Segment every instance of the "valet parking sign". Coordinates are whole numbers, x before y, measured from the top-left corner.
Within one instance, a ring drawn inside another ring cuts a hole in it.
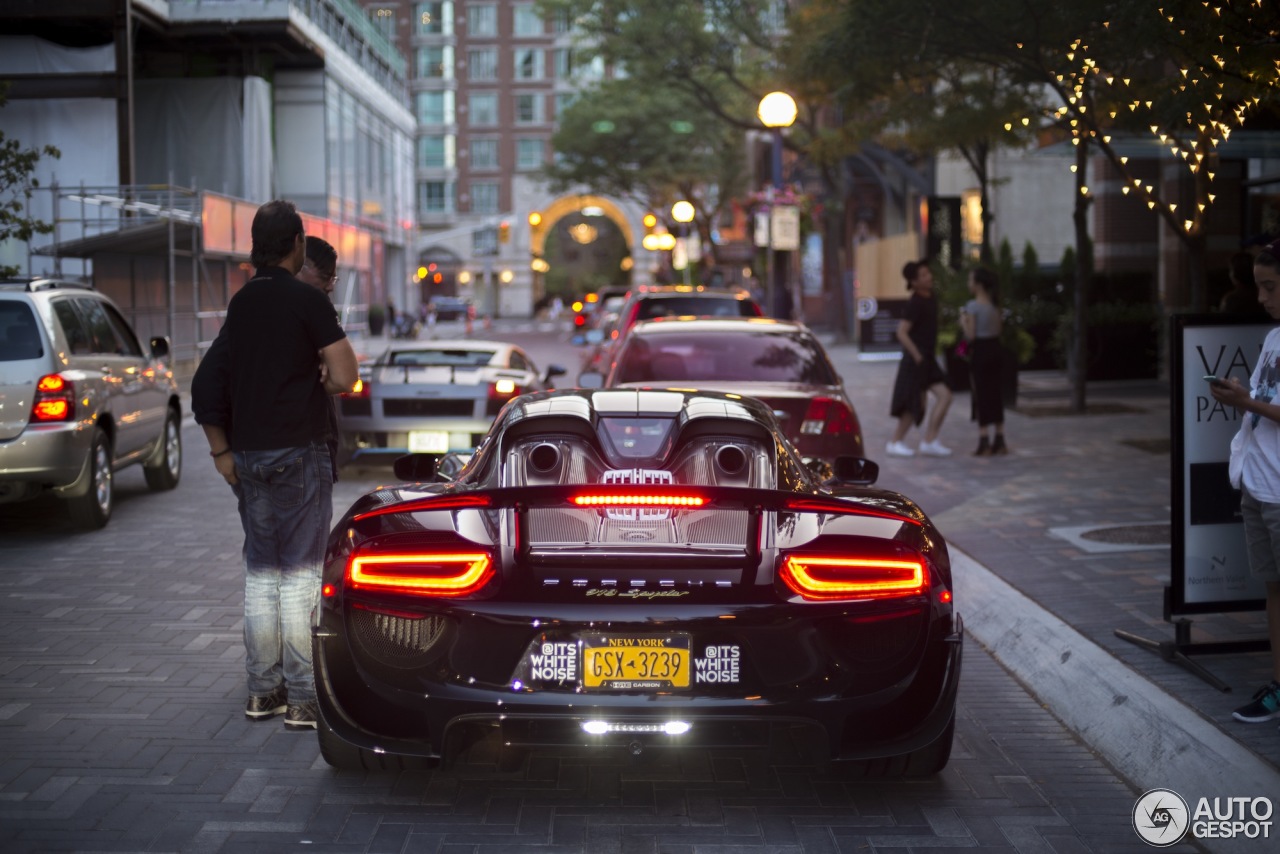
[[[1219,404],[1210,393],[1206,375],[1236,379],[1248,387],[1265,338],[1274,324],[1251,322],[1240,323],[1222,315],[1174,316],[1172,377],[1177,384],[1173,406],[1172,503],[1173,510],[1170,615],[1263,610],[1265,586],[1249,572],[1239,507],[1239,494],[1231,487],[1227,473],[1231,441],[1240,427],[1242,415],[1236,409]]]
[[[1189,836],[1195,840],[1228,839],[1271,840],[1274,821],[1275,805],[1269,797],[1260,796],[1198,797],[1193,806],[1175,791],[1161,788],[1147,791],[1135,802],[1132,818],[1134,830],[1143,841],[1154,847],[1167,847],[1177,844]]]

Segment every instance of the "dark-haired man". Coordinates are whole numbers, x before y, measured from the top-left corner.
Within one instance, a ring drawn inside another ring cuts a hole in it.
[[[357,378],[356,355],[337,321],[332,304],[319,289],[296,278],[304,263],[306,244],[302,220],[292,203],[278,199],[260,207],[253,221],[251,258],[256,274],[230,301],[223,330],[225,357],[203,361],[192,383],[193,409],[206,434],[215,466],[236,493],[244,533],[246,666],[249,696],[244,714],[252,719],[267,719],[283,712],[287,728],[315,728],[316,712],[310,629],[319,596],[322,561],[332,515],[332,463],[328,444],[327,395],[351,389]],[[220,411],[228,420],[218,424]]]

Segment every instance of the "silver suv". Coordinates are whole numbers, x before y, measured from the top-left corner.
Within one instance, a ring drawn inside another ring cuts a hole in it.
[[[74,524],[91,530],[105,526],[113,509],[113,472],[132,464],[142,464],[148,486],[155,491],[176,488],[181,470],[181,410],[177,385],[169,364],[170,344],[166,338],[152,338],[146,351],[112,300],[88,286],[47,279],[0,280],[0,505],[51,492],[65,501]]]

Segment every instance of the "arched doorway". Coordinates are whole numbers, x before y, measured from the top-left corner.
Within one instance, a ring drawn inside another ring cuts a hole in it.
[[[589,195],[559,197],[539,213],[543,221],[531,231],[530,249],[536,263],[541,260],[540,282],[535,285],[536,299],[540,304],[558,295],[566,303],[585,294],[613,285],[630,285],[635,231],[619,205],[606,198]]]

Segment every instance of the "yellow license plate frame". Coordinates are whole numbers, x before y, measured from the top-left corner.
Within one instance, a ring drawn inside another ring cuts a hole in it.
[[[582,662],[582,683],[585,690],[681,690],[691,687],[691,656],[689,634],[656,636],[603,634],[583,637]]]

